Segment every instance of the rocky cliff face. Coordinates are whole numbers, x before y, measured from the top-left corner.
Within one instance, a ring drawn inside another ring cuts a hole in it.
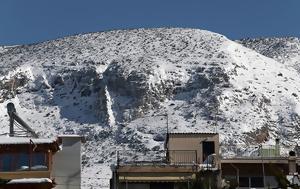
[[[255,46],[255,52],[216,33],[194,29],[144,29],[104,32],[73,36],[37,44],[12,47],[0,47],[0,128],[2,132],[8,132],[8,120],[5,107],[8,102],[14,102],[20,115],[42,136],[51,136],[61,133],[74,133],[87,135],[87,142],[84,147],[83,162],[83,170],[86,175],[105,175],[110,173],[100,171],[104,166],[114,161],[116,150],[125,150],[145,152],[152,157],[163,150],[163,143],[166,130],[166,114],[168,118],[169,130],[173,132],[219,132],[223,146],[240,145],[248,145],[260,143],[274,143],[274,138],[280,138],[282,145],[287,147],[299,141],[300,86],[298,73],[294,66],[288,65],[266,51],[262,51],[256,48],[256,43],[241,42],[249,47]],[[94,182],[87,179],[87,183]]]

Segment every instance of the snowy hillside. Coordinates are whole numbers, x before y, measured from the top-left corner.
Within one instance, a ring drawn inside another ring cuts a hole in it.
[[[295,37],[288,37],[286,38],[269,38],[247,39],[243,39],[239,41],[237,42],[239,42],[248,48],[252,49],[263,55],[274,59],[280,62],[293,67],[297,70],[300,71],[300,39]]]
[[[61,133],[72,133],[87,135],[87,142],[84,147],[83,162],[84,186],[92,185],[97,181],[87,177],[109,178],[109,165],[116,160],[116,150],[128,150],[146,152],[151,157],[157,151],[162,151],[166,130],[167,114],[170,132],[219,132],[223,146],[264,143],[274,144],[274,139],[279,137],[283,146],[293,145],[299,141],[300,88],[299,75],[294,67],[264,56],[216,33],[194,29],[144,29],[104,32],[73,36],[32,45],[26,45],[0,49],[0,130],[8,133],[8,119],[5,106],[9,102],[15,102],[18,113],[42,136],[51,136]]]

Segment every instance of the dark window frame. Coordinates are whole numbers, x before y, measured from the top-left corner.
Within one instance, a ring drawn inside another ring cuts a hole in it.
[[[32,153],[24,152],[9,152],[7,153],[3,152],[1,153],[0,154],[0,172],[11,172],[30,171],[42,171],[49,171],[50,169],[50,163],[49,158],[50,154],[46,152],[30,152]],[[43,163],[41,165],[40,163],[41,169],[36,169],[38,170],[33,169],[32,170],[33,166],[38,166],[38,164],[33,165],[34,156],[37,154],[44,154],[40,157],[44,160],[40,161]],[[26,155],[28,159],[27,160],[28,162],[26,163],[26,159],[24,162],[23,160],[25,166],[28,165],[28,169],[21,169],[22,163],[21,164],[22,156],[22,155]],[[4,162],[5,158],[8,158],[6,163]],[[6,166],[8,161],[10,165]]]
[[[216,151],[215,141],[203,141],[202,144],[202,162],[204,162],[208,156],[215,153]]]
[[[250,184],[249,177],[239,177],[239,187],[250,187]]]
[[[263,177],[251,177],[250,179],[251,187],[264,187],[264,181]]]

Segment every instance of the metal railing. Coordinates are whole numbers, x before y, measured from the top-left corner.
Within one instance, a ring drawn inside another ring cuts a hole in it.
[[[222,159],[237,158],[254,158],[252,159],[259,158],[275,158],[286,157],[287,155],[288,154],[280,153],[280,147],[276,145],[233,145],[227,146],[223,145],[225,146],[220,146],[220,151],[221,157]]]
[[[169,158],[168,161],[170,164],[193,164],[197,163],[197,151],[195,150],[170,150],[168,151],[168,155],[167,157]]]
[[[121,150],[117,152],[117,164],[120,165],[135,164],[135,165],[154,164],[161,164],[166,163],[166,151],[143,151],[125,150]]]
[[[117,165],[124,165],[128,164],[133,165],[133,164],[138,165],[183,165],[185,164],[190,165],[199,163],[197,159],[199,155],[196,150],[171,150],[165,151],[167,150],[154,151],[150,150],[146,151],[141,151],[124,150],[118,151],[117,160]],[[276,145],[221,145],[219,153],[222,159],[238,158],[253,159],[262,158],[267,159],[272,158],[272,159],[276,158],[280,158],[287,157],[289,154],[280,153],[280,148]]]
[[[124,150],[122,151],[118,151],[117,156],[117,164],[120,165],[174,165],[195,164],[197,161],[197,152],[194,150],[173,150],[165,151],[167,150],[159,151],[134,151]]]

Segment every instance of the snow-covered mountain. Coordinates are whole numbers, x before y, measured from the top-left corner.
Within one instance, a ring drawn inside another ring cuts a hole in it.
[[[275,138],[280,138],[283,146],[294,145],[300,139],[300,98],[300,78],[296,67],[298,59],[280,61],[277,55],[270,55],[260,44],[258,49],[255,43],[241,42],[259,52],[245,47],[218,34],[198,29],[162,28],[158,29],[145,29],[127,30],[93,33],[73,36],[37,44],[0,48],[0,131],[8,132],[8,119],[5,106],[9,102],[14,102],[20,115],[42,136],[52,136],[61,133],[72,133],[83,134],[88,138],[83,150],[83,170],[85,177],[109,178],[109,164],[115,160],[117,150],[125,150],[145,152],[150,156],[163,149],[164,137],[166,132],[167,118],[170,132],[219,132],[223,146],[240,145],[250,145],[260,143],[273,144]],[[283,56],[300,53],[296,50],[291,52],[277,53]],[[84,186],[95,183],[92,179],[85,178]]]
[[[288,37],[284,38],[267,38],[247,39],[243,39],[236,42],[238,42],[242,44],[248,48],[252,49],[259,53],[263,55],[274,59],[279,62],[283,63],[289,66],[293,67],[298,71],[300,71],[300,39],[295,37]]]

